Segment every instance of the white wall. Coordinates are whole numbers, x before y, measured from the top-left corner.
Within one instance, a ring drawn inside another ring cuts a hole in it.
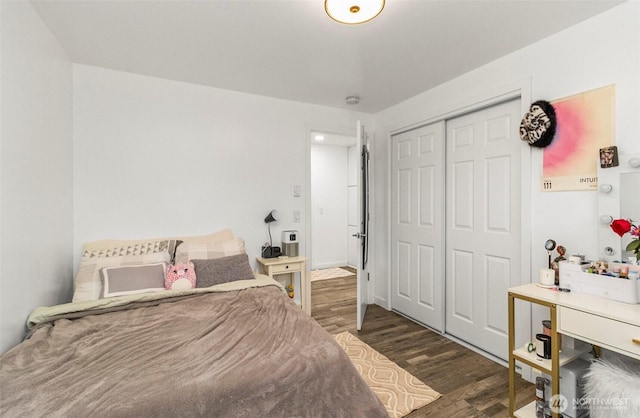
[[[72,259],[72,72],[70,60],[28,2],[1,1],[0,5],[1,21],[1,99],[2,103],[0,159],[1,202],[0,219],[0,352],[4,352],[22,339],[28,314],[38,306],[67,302],[71,295]]]
[[[333,145],[321,145],[311,144],[311,185],[312,255],[311,260],[313,269],[336,267],[347,265],[348,254],[347,241],[348,233],[347,229],[348,207],[347,191],[348,183],[348,147]]]
[[[267,225],[262,221],[270,210],[277,209],[282,219],[271,226],[275,245],[280,244],[281,230],[295,229],[300,231],[300,254],[305,255],[305,231],[306,171],[309,131],[315,127],[353,127],[357,119],[370,120],[370,116],[359,113],[235,92],[81,65],[74,65],[74,249],[77,263],[82,243],[105,238],[138,238],[209,233],[227,227],[244,239],[251,259],[259,254],[261,245],[268,240]],[[293,197],[293,185],[301,185],[302,197]],[[301,223],[293,223],[293,211],[301,211]]]
[[[387,198],[388,178],[389,132],[430,119],[459,108],[460,104],[510,83],[525,79],[530,80],[532,99],[554,100],[606,85],[616,84],[616,128],[618,149],[625,153],[640,152],[640,127],[637,123],[640,109],[640,2],[630,1],[582,23],[425,92],[375,115],[374,120],[376,136],[374,155],[381,156],[374,161],[375,183],[376,237],[375,256],[375,300],[382,305],[387,305],[389,269],[386,262],[388,249],[388,202]],[[579,252],[591,258],[598,258],[597,233],[597,192],[568,192],[540,193],[539,181],[541,176],[542,151],[536,149],[532,151],[531,190],[531,207],[521,209],[532,213],[531,234],[532,260],[530,274],[537,274],[537,270],[546,263],[546,253],[542,247],[546,239],[553,238],[570,252]]]

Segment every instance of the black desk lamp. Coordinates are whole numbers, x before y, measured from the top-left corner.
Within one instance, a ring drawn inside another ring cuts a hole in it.
[[[268,227],[269,239],[269,245],[264,245],[262,249],[262,258],[273,258],[277,257],[281,255],[281,251],[280,247],[273,247],[272,242],[272,238],[270,228],[270,224],[278,220],[279,216],[278,212],[276,210],[272,210],[264,219],[265,223],[267,223]]]

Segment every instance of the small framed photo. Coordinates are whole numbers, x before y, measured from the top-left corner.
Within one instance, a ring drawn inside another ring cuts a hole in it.
[[[600,156],[600,164],[601,168],[605,168],[616,167],[619,165],[619,162],[617,146],[611,146],[609,147],[602,148],[599,150]]]

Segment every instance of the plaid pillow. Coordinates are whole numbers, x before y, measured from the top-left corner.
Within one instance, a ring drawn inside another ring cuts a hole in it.
[[[208,259],[222,258],[227,256],[243,254],[246,252],[243,239],[237,238],[225,241],[206,243],[201,244],[185,242],[179,245],[176,250],[175,263],[186,263],[191,260],[197,259],[201,260]]]

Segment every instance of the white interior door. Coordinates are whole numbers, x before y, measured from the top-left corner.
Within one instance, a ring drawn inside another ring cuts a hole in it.
[[[357,202],[357,211],[359,218],[358,223],[361,229],[354,236],[360,240],[360,245],[358,245],[357,289],[357,330],[361,330],[365,315],[368,301],[368,275],[367,271],[368,251],[368,233],[369,209],[368,204],[369,186],[368,165],[369,155],[364,126],[358,120],[356,134],[356,149],[360,150],[360,154],[357,181],[356,180],[358,197]]]
[[[507,289],[520,283],[520,213],[520,148],[522,144],[518,137],[518,129],[520,118],[520,101],[514,100],[477,111],[447,121],[446,136],[446,178],[446,332],[502,359],[507,359]]]
[[[391,244],[391,302],[394,309],[432,328],[443,332],[445,328],[444,317],[444,205],[445,177],[444,146],[445,124],[443,121],[396,135],[392,137],[392,213]]]
[[[347,187],[348,191],[347,196],[347,235],[347,265],[353,268],[357,269],[361,258],[360,250],[361,242],[357,237],[357,233],[361,231],[360,218],[361,218],[359,204],[360,195],[358,191],[358,179],[361,175],[360,166],[361,168],[361,149],[354,145],[348,148],[348,176]]]

